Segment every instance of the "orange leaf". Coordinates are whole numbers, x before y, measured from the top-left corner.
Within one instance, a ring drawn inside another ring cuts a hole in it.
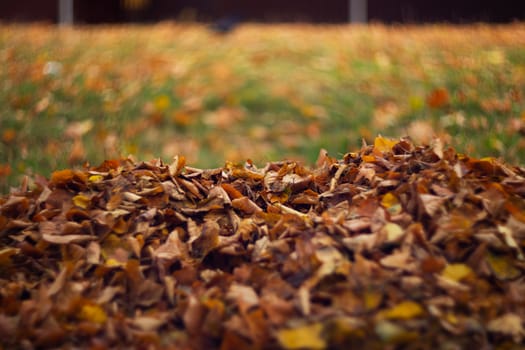
[[[11,168],[9,164],[0,164],[0,177],[2,177],[9,176],[11,173]]]
[[[252,201],[247,197],[243,196],[243,197],[232,200],[232,204],[233,208],[237,209],[245,213],[246,214],[253,214],[262,210],[257,204]]]
[[[13,142],[16,137],[16,132],[14,129],[8,128],[9,129],[5,129],[2,133],[2,141],[8,144],[12,142]]]
[[[103,172],[111,170],[115,170],[121,165],[121,161],[113,159],[114,160],[106,160],[99,166],[94,169],[96,171]]]
[[[226,192],[230,198],[231,200],[243,197],[243,194],[230,184],[226,183],[222,183],[221,186]]]
[[[363,155],[362,158],[363,162],[370,163],[376,162],[374,161],[376,160],[375,156],[369,155]]]
[[[431,92],[427,98],[427,105],[432,108],[440,108],[448,104],[450,100],[449,92],[444,88],[437,88]]]
[[[74,181],[78,181],[83,183],[87,183],[87,176],[83,172],[69,169],[62,170],[56,171],[52,173],[50,183],[56,185],[64,185],[70,182]]]

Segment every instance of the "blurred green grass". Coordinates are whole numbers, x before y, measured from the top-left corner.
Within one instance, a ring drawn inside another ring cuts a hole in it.
[[[371,142],[376,134],[392,137],[411,136],[417,143],[426,143],[436,135],[461,152],[477,157],[494,156],[515,164],[525,163],[525,142],[521,134],[525,132],[525,24],[456,26],[436,25],[405,27],[361,26],[260,25],[246,23],[227,35],[216,35],[202,25],[163,23],[153,26],[128,26],[60,28],[42,25],[0,25],[0,191],[4,192],[19,183],[22,176],[40,174],[47,177],[53,170],[99,163],[103,160],[131,155],[140,160],[159,158],[169,162],[174,155],[184,155],[193,167],[218,167],[226,161],[242,162],[249,158],[262,167],[266,161],[293,158],[312,164],[323,147],[335,158],[360,146],[363,139]]]

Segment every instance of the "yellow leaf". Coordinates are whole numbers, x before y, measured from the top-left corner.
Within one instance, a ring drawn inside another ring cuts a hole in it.
[[[398,142],[398,141],[385,138],[381,136],[377,136],[374,141],[374,154],[380,153],[379,154],[379,155],[382,153],[391,152],[394,145],[395,146]]]
[[[161,95],[157,97],[154,102],[155,108],[159,111],[163,111],[167,110],[170,106],[170,100],[168,96],[166,95]]]
[[[386,242],[391,243],[395,243],[400,241],[401,239],[405,234],[405,232],[402,227],[397,224],[393,223],[387,223],[381,230],[382,234],[384,235],[385,241]]]
[[[89,183],[90,182],[96,183],[99,182],[103,180],[103,176],[101,175],[91,175],[88,179]]]
[[[453,281],[458,282],[471,275],[473,272],[470,267],[466,266],[468,265],[457,263],[459,264],[453,264],[447,265],[441,274],[442,276],[443,277]]]
[[[283,348],[288,350],[299,349],[322,349],[326,348],[326,343],[322,336],[323,327],[321,323],[312,324],[290,329],[283,329],[277,332],[278,341]]]
[[[400,214],[402,210],[402,207],[398,199],[395,195],[390,192],[387,192],[383,197],[381,201],[381,205],[386,209],[387,209],[390,214],[395,215]]]
[[[119,261],[114,258],[110,258],[106,260],[105,265],[107,267],[121,267],[125,265],[126,264]]]
[[[493,49],[495,50],[490,50],[486,52],[486,58],[487,62],[493,65],[500,65],[504,64],[506,60],[505,53],[504,51],[497,49]]]
[[[514,279],[521,275],[521,272],[512,264],[512,260],[506,256],[501,256],[493,254],[488,254],[487,259],[488,265],[489,263],[490,268],[496,277],[501,280],[505,280]]]
[[[102,324],[106,322],[107,318],[107,316],[105,312],[100,306],[96,305],[87,304],[82,307],[79,317],[81,318],[81,319],[95,323]]]
[[[453,325],[455,325],[459,323],[459,319],[458,318],[455,314],[451,313],[448,313],[443,316],[443,320],[444,320],[449,323]]]
[[[394,205],[398,204],[399,202],[396,196],[390,192],[387,192],[383,197],[381,201],[381,205],[387,209]]]
[[[364,303],[366,310],[370,311],[371,310],[376,309],[380,304],[383,298],[383,297],[382,293],[375,291],[367,291],[364,295]]]
[[[409,99],[409,104],[410,108],[414,111],[418,111],[424,108],[424,101],[421,97],[417,96],[411,96]]]
[[[76,206],[77,206],[83,209],[85,209],[89,206],[90,200],[90,198],[84,195],[78,195],[72,198],[73,202]]]
[[[424,311],[422,307],[418,303],[411,301],[404,301],[390,308],[379,313],[379,318],[394,319],[411,319],[420,316]]]

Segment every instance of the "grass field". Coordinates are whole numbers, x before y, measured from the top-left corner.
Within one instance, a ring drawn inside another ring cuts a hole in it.
[[[61,29],[51,26],[0,26],[0,189],[1,193],[18,184],[22,175],[49,175],[53,170],[90,164],[131,154],[137,159],[161,158],[168,161],[176,154],[185,155],[189,164],[201,167],[218,167],[227,161],[241,162],[249,158],[262,167],[266,161],[293,158],[312,164],[322,147],[335,157],[360,147],[362,140],[372,141],[377,133],[392,137],[411,136],[417,143],[428,142],[436,135],[459,151],[476,157],[495,156],[516,164],[525,164],[525,24],[456,26],[391,27],[372,25],[367,27],[245,24],[226,36],[213,34],[205,26],[164,23],[153,26],[85,27]]]

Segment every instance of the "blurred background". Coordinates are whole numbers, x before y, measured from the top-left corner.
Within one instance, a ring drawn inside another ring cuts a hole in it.
[[[0,5],[0,19],[7,21],[44,21],[54,23],[72,21],[82,24],[137,22],[149,23],[166,20],[182,19],[187,20],[212,21],[229,17],[235,17],[246,21],[287,22],[341,23],[353,21],[363,21],[391,23],[453,22],[457,23],[478,22],[507,22],[525,18],[525,2],[516,0],[486,1],[467,0],[457,1],[449,0],[429,1],[407,0],[396,1],[380,0],[332,0],[327,2],[290,0],[285,2],[276,0],[256,1],[228,0],[75,0],[20,0],[18,1],[3,1]]]
[[[21,0],[0,2],[0,192],[5,193],[27,174],[31,180],[38,174],[48,177],[54,170],[98,164],[105,159],[132,156],[139,160],[160,158],[169,163],[174,155],[183,155],[192,167],[221,167],[227,160],[241,163],[251,158],[259,167],[271,160],[294,159],[313,166],[321,148],[337,158],[372,141],[377,134],[394,138],[409,136],[417,143],[429,143],[437,136],[460,152],[476,157],[494,156],[518,165],[525,164],[525,1],[427,1],[333,0],[328,2],[211,0],[179,1],[145,0]]]

